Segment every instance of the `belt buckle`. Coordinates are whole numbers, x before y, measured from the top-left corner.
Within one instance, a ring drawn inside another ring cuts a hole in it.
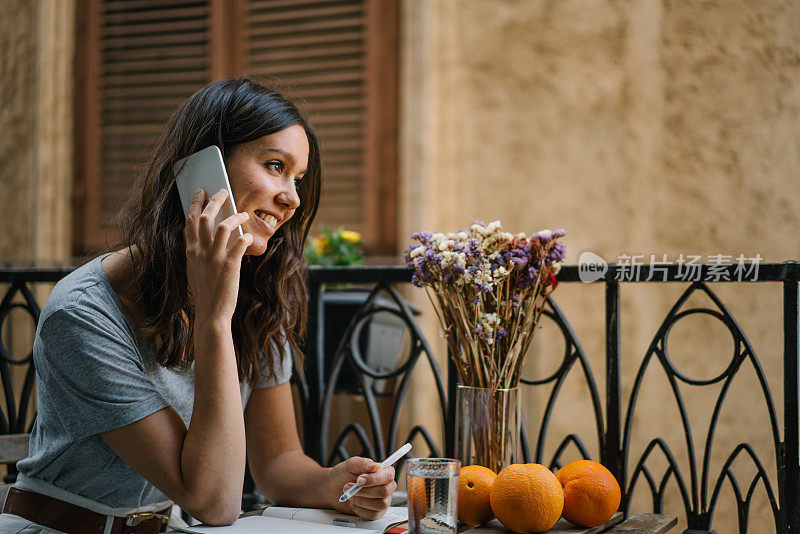
[[[126,516],[126,526],[136,526],[145,521],[153,519],[160,519],[162,526],[169,521],[169,516],[167,515],[151,512],[141,512],[139,513],[133,513]]]

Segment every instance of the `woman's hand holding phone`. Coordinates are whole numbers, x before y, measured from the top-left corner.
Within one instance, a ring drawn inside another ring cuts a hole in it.
[[[246,250],[253,243],[253,236],[248,233],[239,236],[228,245],[231,233],[250,218],[247,212],[237,213],[225,219],[218,225],[214,225],[217,214],[229,193],[223,188],[207,201],[205,192],[200,188],[193,197],[186,220],[184,231],[187,265],[187,278],[190,290],[194,299],[195,318],[204,321],[225,321],[229,326],[236,306],[239,287],[241,261]]]

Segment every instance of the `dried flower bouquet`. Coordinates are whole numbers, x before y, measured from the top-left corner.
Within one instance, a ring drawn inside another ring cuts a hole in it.
[[[556,277],[565,254],[565,246],[557,240],[566,234],[563,230],[544,230],[529,236],[523,233],[513,235],[503,230],[499,221],[487,224],[477,221],[468,228],[452,234],[420,232],[411,237],[418,242],[410,245],[404,252],[406,264],[414,269],[413,284],[426,289],[444,332],[461,384],[456,397],[455,455],[465,464],[480,464],[497,472],[510,463],[519,462],[520,410],[517,389],[523,361],[547,298],[558,284]]]
[[[411,236],[414,242],[403,252],[406,264],[414,269],[413,284],[426,288],[446,337],[450,353],[454,359],[462,385],[494,389],[514,388],[518,385],[522,364],[547,297],[558,285],[556,277],[565,254],[565,246],[557,240],[566,234],[563,230],[544,230],[529,236],[523,233],[513,235],[502,230],[500,220],[487,224],[478,221],[456,233],[419,232]]]

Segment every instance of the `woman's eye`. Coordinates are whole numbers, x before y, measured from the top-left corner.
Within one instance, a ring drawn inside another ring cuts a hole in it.
[[[282,172],[283,168],[283,164],[282,162],[273,160],[274,161],[269,161],[265,163],[265,167],[270,170],[272,170],[280,174]]]

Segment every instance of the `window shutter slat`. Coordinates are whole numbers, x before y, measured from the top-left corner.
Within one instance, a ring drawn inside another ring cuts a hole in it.
[[[205,5],[205,1],[191,0],[171,0],[167,1],[157,0],[104,0],[102,8],[105,13],[112,13],[120,11],[127,13],[134,13],[140,10],[148,10],[159,11],[177,6]]]
[[[273,75],[296,88],[308,108],[309,117],[319,134],[322,146],[325,183],[317,220],[333,228],[342,226],[364,233],[368,223],[363,216],[364,147],[363,138],[365,103],[364,93],[365,19],[365,0],[353,0],[330,2],[287,2],[272,0],[249,0],[248,5],[248,62],[251,73]]]
[[[92,245],[101,247],[105,245],[105,233],[109,231],[109,241],[114,242],[119,236],[112,224],[124,198],[130,191],[135,175],[142,167],[158,134],[162,131],[166,120],[176,107],[207,81],[208,57],[208,1],[165,0],[156,2],[103,0],[102,4],[101,55],[101,117],[102,151],[100,171],[98,238]]]

